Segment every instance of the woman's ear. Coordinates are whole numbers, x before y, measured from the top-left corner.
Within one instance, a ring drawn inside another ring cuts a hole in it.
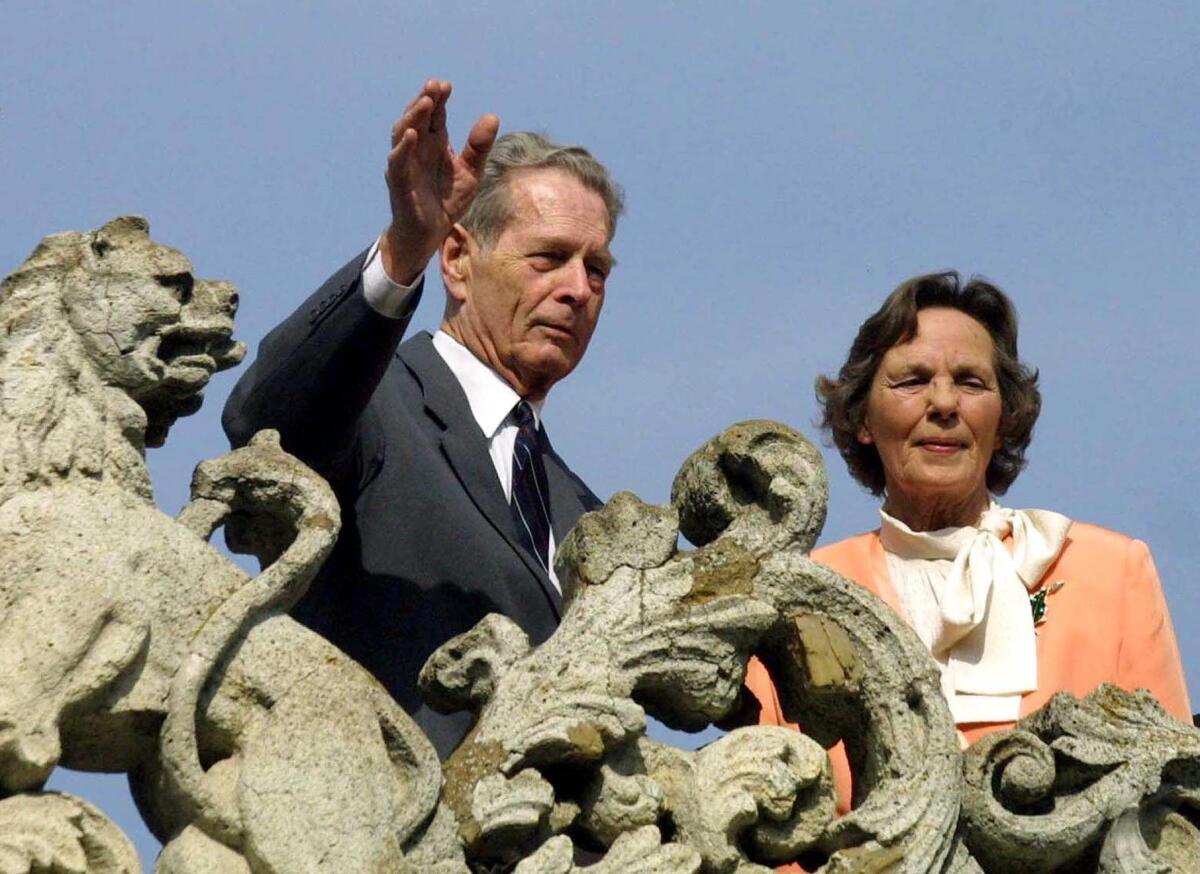
[[[856,438],[860,444],[867,445],[871,445],[874,441],[869,429],[868,425],[865,421],[859,428],[856,434]]]

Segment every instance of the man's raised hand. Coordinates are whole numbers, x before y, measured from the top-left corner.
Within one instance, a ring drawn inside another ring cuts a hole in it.
[[[393,127],[392,144],[385,173],[391,202],[392,220],[380,243],[380,252],[386,272],[396,282],[409,285],[418,277],[451,228],[467,210],[476,193],[485,161],[498,132],[499,120],[495,115],[484,114],[472,126],[461,153],[455,154],[450,146],[446,129],[446,104],[451,92],[451,82],[429,79]]]

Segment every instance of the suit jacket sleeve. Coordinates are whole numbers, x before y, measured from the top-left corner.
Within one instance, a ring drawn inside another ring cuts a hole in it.
[[[421,288],[416,289],[406,312],[399,318],[384,317],[371,308],[361,291],[361,274],[366,252],[348,262],[263,340],[254,363],[240,378],[224,409],[223,426],[234,447],[244,445],[260,428],[278,429],[283,447],[330,477],[353,440],[367,405],[390,363],[418,301]]]
[[[1126,689],[1146,688],[1156,696],[1168,712],[1177,718],[1190,723],[1192,715],[1177,642],[1157,572],[1148,547],[1141,540],[1131,540],[1126,549],[1121,611],[1122,631],[1118,656],[1118,685]]]

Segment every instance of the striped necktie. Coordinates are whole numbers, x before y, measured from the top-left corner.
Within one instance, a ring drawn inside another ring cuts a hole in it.
[[[538,427],[531,406],[523,399],[513,409],[511,420],[518,428],[513,452],[511,508],[518,539],[531,555],[535,556],[543,568],[549,574],[549,548],[550,520],[547,482]]]

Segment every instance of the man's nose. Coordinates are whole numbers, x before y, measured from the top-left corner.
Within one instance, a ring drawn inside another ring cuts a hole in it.
[[[572,259],[564,266],[558,291],[560,299],[575,306],[581,306],[588,301],[593,292],[587,267],[581,260]]]

